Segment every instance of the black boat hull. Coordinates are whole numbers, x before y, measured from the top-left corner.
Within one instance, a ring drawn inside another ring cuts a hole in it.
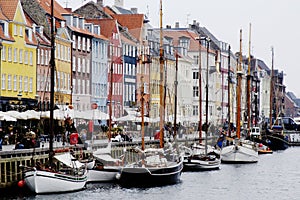
[[[153,167],[124,167],[122,168],[117,176],[118,181],[121,186],[128,187],[146,187],[159,186],[175,184],[181,181],[180,180],[180,179],[183,167],[183,163],[182,161],[174,165],[166,167],[157,167],[159,168]]]
[[[289,143],[287,139],[283,134],[278,133],[274,133],[272,134],[268,134],[263,136],[262,139],[263,142],[262,143],[267,146],[272,150],[274,151],[279,150],[284,150],[288,148],[289,147]]]

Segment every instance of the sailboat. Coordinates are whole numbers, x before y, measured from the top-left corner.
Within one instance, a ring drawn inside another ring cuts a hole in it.
[[[283,125],[277,126],[276,122],[277,123],[278,121],[278,117],[280,113],[276,113],[276,119],[275,120],[273,124],[273,109],[274,101],[273,94],[277,95],[274,91],[274,84],[275,86],[274,79],[274,51],[272,47],[272,64],[271,75],[270,94],[270,104],[269,123],[269,129],[266,125],[264,132],[266,133],[262,134],[262,142],[263,144],[268,146],[273,150],[283,150],[287,149],[289,145],[288,140],[284,135],[283,132]],[[276,112],[276,108],[275,111]]]
[[[53,116],[54,104],[54,89],[55,55],[54,48],[55,43],[54,32],[53,27],[54,29],[54,7],[53,0],[51,0],[51,58],[50,62],[51,72],[51,84],[50,107],[50,130],[49,153],[49,165],[45,166],[40,165],[40,163],[36,163],[36,167],[24,167],[24,181],[28,188],[33,192],[37,194],[69,192],[73,191],[82,190],[85,186],[87,179],[87,171],[85,165],[81,163],[76,159],[72,156],[70,152],[66,152],[59,154],[55,155],[53,148],[54,124]]]
[[[141,89],[141,107],[142,125],[141,129],[142,135],[142,149],[136,146],[135,151],[138,152],[139,158],[137,162],[126,165],[120,169],[120,171],[117,175],[117,179],[122,186],[126,186],[147,187],[172,184],[178,183],[180,179],[183,166],[183,160],[171,143],[167,143],[169,144],[164,148],[164,132],[163,130],[164,126],[163,85],[164,87],[163,80],[164,65],[163,52],[162,27],[162,0],[160,0],[160,44],[160,70],[161,74],[160,83],[160,148],[149,148],[145,149],[144,138],[144,125],[143,127],[144,119],[144,115],[143,94],[144,96],[143,82]]]
[[[186,153],[184,157],[184,170],[212,170],[219,169],[221,161],[220,162],[219,156],[215,149],[207,144],[208,128],[208,60],[209,46],[210,40],[209,38],[205,38],[205,40],[207,44],[207,56],[206,77],[206,114],[205,141],[205,145],[200,144],[194,144],[191,148],[190,150],[185,151]],[[201,120],[199,122],[199,143],[201,140],[201,135],[202,127]],[[201,74],[201,59],[199,62],[199,71],[200,75],[199,78],[200,80]],[[201,105],[199,114],[201,119],[202,115],[201,107]],[[199,88],[201,88],[201,81],[199,80]],[[199,104],[201,104],[201,98],[199,98]],[[201,52],[200,45],[199,43],[199,52]],[[200,60],[200,55],[199,58]]]
[[[223,146],[221,150],[221,162],[224,163],[253,163],[258,162],[258,153],[256,145],[251,144],[247,143],[243,143],[243,141],[240,137],[241,126],[240,122],[241,118],[241,85],[242,73],[241,69],[242,55],[242,30],[240,30],[240,48],[239,59],[240,61],[237,67],[238,67],[237,74],[237,109],[236,126],[237,124],[236,137],[234,138],[227,138],[229,144],[227,146]],[[230,109],[229,111],[229,116],[230,114]]]

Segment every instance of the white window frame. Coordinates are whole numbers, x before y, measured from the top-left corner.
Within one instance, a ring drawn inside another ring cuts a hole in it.
[[[18,49],[16,48],[14,48],[13,57],[14,55],[13,59],[15,63],[18,61],[17,53]]]
[[[17,75],[14,75],[13,86],[13,90],[16,91],[17,91]]]
[[[19,49],[19,63],[23,63],[23,49]]]
[[[30,63],[29,63],[32,67],[33,63],[33,52],[31,50],[29,53]]]

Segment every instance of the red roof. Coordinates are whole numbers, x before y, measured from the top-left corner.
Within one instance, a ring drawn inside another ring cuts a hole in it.
[[[106,38],[111,39],[113,31],[115,34],[117,31],[116,20],[114,19],[86,19],[86,20],[88,23],[92,23],[96,25],[99,25],[101,30],[101,34],[105,36]]]
[[[69,13],[68,11],[64,9],[61,5],[54,0],[54,17],[60,20],[65,21],[64,17],[60,14],[65,13]],[[44,9],[47,14],[51,15],[51,0],[37,0],[41,7]]]
[[[13,20],[16,12],[17,6],[19,1],[17,0],[1,0],[0,2],[0,6],[3,13],[9,20]]]
[[[144,22],[144,15],[142,14],[113,14],[112,17],[117,20],[119,24],[125,27],[127,27],[130,34],[136,38],[140,41],[141,39],[142,30]]]

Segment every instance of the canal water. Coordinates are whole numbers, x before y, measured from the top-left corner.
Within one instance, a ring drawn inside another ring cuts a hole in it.
[[[215,200],[263,200],[267,199],[278,200],[287,200],[300,199],[300,147],[291,147],[283,151],[279,151],[268,155],[259,155],[259,162],[254,164],[222,164],[221,169],[216,171],[196,172],[183,172],[181,178],[181,182],[177,184],[163,187],[156,187],[143,189],[131,188],[123,188],[116,184],[87,184],[85,190],[73,193],[49,195],[33,195],[22,193],[22,192],[11,194],[0,193],[0,199],[34,199],[47,200],[60,199],[64,200],[73,199],[89,199],[93,200],[98,199],[129,200],[137,199],[150,200],[188,200],[192,199]]]

